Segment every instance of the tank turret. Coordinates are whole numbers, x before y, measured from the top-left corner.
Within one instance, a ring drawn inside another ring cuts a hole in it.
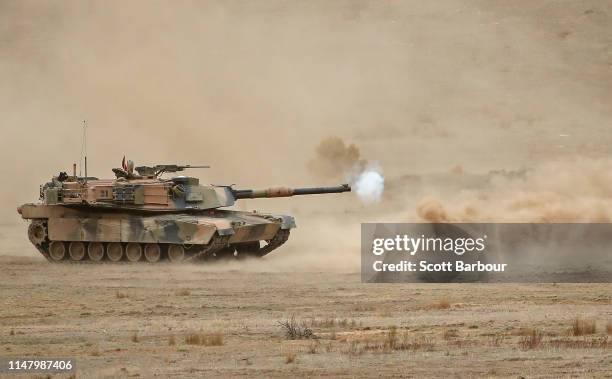
[[[50,261],[95,262],[142,261],[155,262],[166,259],[173,262],[224,257],[264,256],[284,243],[295,224],[294,217],[287,215],[276,215],[257,212],[244,212],[227,209],[241,199],[265,198],[349,192],[352,188],[347,184],[331,187],[293,188],[280,187],[261,190],[238,189],[225,185],[202,185],[198,178],[187,176],[161,177],[165,174],[181,172],[187,169],[209,167],[205,166],[167,164],[135,167],[132,161],[124,161],[121,168],[114,168],[115,178],[105,179],[89,177],[70,176],[63,172],[40,187],[40,202],[24,204],[17,209],[23,218],[31,221],[27,234],[31,242]]]

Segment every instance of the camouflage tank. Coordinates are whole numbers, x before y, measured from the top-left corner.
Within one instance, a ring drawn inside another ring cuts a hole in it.
[[[334,187],[302,188],[271,188],[262,190],[238,189],[223,185],[201,185],[196,177],[182,176],[162,178],[162,174],[179,172],[186,169],[206,166],[159,165],[134,167],[133,163],[124,161],[121,168],[113,169],[116,179],[102,179],[76,176],[76,165],[71,176],[62,172],[40,188],[40,202],[21,205],[17,210],[23,219],[30,220],[28,236],[32,244],[51,262],[76,262],[87,261],[100,262],[139,261],[156,262],[166,260],[174,262],[231,257],[262,257],[285,243],[296,224],[292,216],[230,210],[224,208],[233,206],[238,199],[266,198],[347,192],[352,189],[346,184]]]

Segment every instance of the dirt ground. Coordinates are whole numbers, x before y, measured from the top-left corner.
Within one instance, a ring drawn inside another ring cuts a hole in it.
[[[612,364],[609,336],[612,319],[612,284],[450,284],[361,284],[358,274],[324,273],[298,269],[289,273],[266,272],[261,262],[254,263],[259,269],[247,270],[238,265],[153,265],[139,264],[98,265],[84,264],[54,265],[34,256],[0,256],[2,304],[0,334],[3,357],[75,357],[77,362],[77,377],[121,377],[300,376],[372,377],[377,376],[416,377],[610,377]],[[298,326],[312,329],[315,339],[287,340],[280,324],[293,316]],[[577,319],[595,323],[595,333],[574,337],[572,330]]]

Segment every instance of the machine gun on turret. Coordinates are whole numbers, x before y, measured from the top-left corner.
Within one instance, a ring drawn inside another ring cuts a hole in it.
[[[198,168],[211,168],[207,165],[187,165],[165,164],[159,164],[161,165],[149,166],[140,166],[135,168],[139,175],[144,176],[152,176],[157,177],[165,173],[171,173],[183,171],[187,169]]]

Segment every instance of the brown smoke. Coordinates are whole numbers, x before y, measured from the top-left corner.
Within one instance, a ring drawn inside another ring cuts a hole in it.
[[[341,179],[348,173],[352,171],[357,171],[365,165],[365,161],[360,158],[360,149],[354,144],[346,144],[340,137],[330,137],[322,140],[316,148],[315,152],[316,156],[309,163],[308,167],[314,174],[320,177],[325,178]]]

